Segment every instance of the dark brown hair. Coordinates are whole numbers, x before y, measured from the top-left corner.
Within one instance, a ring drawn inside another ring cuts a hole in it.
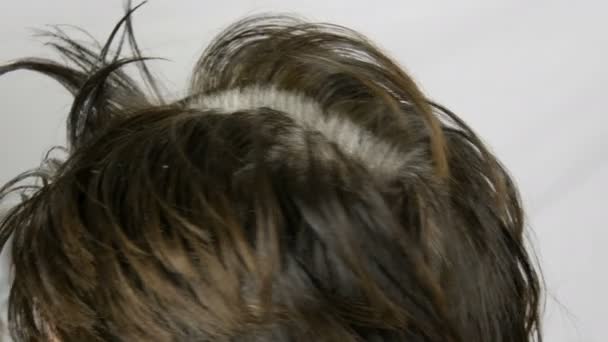
[[[9,306],[9,329],[15,342],[30,341],[349,341],[466,341],[521,342],[539,339],[539,278],[524,245],[524,217],[515,184],[498,161],[463,121],[445,108],[428,100],[404,71],[363,36],[340,26],[310,23],[284,16],[251,17],[229,27],[209,46],[196,65],[187,97],[169,102],[151,74],[134,38],[130,8],[100,49],[73,40],[60,29],[46,33],[67,64],[32,57],[0,66],[0,75],[24,68],[53,77],[75,96],[67,121],[68,145],[62,159],[49,154],[40,167],[16,177],[1,189],[0,200],[19,192],[24,199],[0,221],[0,247],[12,237],[11,255],[14,273]],[[138,66],[145,88],[123,68],[128,65]],[[130,57],[123,57],[125,48],[131,47]]]

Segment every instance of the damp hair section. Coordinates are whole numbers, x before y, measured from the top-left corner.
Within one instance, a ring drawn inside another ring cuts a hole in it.
[[[194,67],[182,98],[168,98],[165,86],[155,79],[150,61],[158,56],[143,56],[135,36],[131,4],[105,41],[85,43],[72,38],[69,31],[61,26],[44,34],[60,59],[25,58],[0,65],[0,76],[10,72],[33,71],[51,77],[74,96],[66,124],[67,144],[51,151],[39,166],[17,176],[0,189],[0,200],[20,199],[0,220],[0,245],[9,250],[14,277],[10,290],[8,328],[13,341],[224,341],[228,342],[297,341],[474,341],[517,342],[540,341],[541,276],[526,245],[526,222],[517,188],[507,171],[470,127],[454,113],[429,99],[402,67],[361,34],[340,26],[270,15],[248,17],[229,26],[210,43]]]

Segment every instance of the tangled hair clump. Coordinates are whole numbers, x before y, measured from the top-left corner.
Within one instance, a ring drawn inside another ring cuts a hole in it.
[[[481,341],[506,342],[539,340],[539,279],[524,246],[522,210],[517,190],[507,172],[467,125],[452,112],[426,99],[411,78],[362,35],[336,25],[314,24],[283,16],[252,17],[235,23],[216,38],[195,66],[188,96],[173,102],[165,99],[134,39],[130,5],[127,14],[116,26],[105,45],[93,49],[70,38],[60,29],[49,33],[51,44],[69,63],[31,58],[0,66],[0,75],[25,68],[53,77],[75,96],[67,121],[68,141],[65,159],[46,158],[41,167],[18,176],[1,189],[0,200],[17,191],[25,197],[0,222],[0,247],[12,236],[11,255],[14,272],[9,309],[9,328],[14,341],[387,341]],[[144,87],[123,69],[127,65],[138,66]],[[125,48],[131,47],[130,57],[123,57]]]

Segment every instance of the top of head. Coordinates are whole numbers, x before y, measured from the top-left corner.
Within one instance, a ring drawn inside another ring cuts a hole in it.
[[[165,99],[133,37],[129,12],[99,52],[69,38],[61,31],[50,33],[59,52],[75,65],[65,65],[42,59],[24,59],[0,67],[0,74],[26,68],[54,77],[75,96],[68,118],[68,147],[64,160],[48,157],[39,168],[15,178],[0,191],[0,200],[21,189],[17,184],[32,177],[43,181],[0,222],[0,244],[13,237],[12,260],[15,271],[10,304],[10,330],[16,342],[54,338],[64,341],[362,341],[529,341],[537,330],[539,297],[538,279],[525,250],[522,236],[523,216],[516,189],[505,170],[469,128],[456,115],[428,100],[400,67],[361,35],[339,26],[310,23],[287,17],[253,17],[238,22],[219,35],[196,64],[187,97],[173,102]],[[122,26],[132,49],[132,57],[112,52],[112,43]],[[122,68],[130,64],[138,65],[145,88]]]

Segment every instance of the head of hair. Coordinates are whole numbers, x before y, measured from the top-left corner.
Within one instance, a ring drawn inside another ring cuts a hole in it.
[[[254,16],[231,25],[212,42],[196,64],[186,95],[176,100],[167,100],[134,39],[130,6],[105,43],[97,48],[72,39],[60,29],[46,33],[66,63],[31,57],[0,66],[0,75],[25,68],[54,78],[75,96],[67,120],[67,144],[60,159],[50,154],[39,167],[18,176],[1,188],[0,201],[17,192],[24,198],[0,221],[0,247],[11,238],[10,254],[14,272],[9,305],[9,328],[14,341],[312,341],[483,341],[506,342],[539,340],[539,277],[524,244],[524,216],[515,184],[498,160],[458,116],[424,96],[407,73],[364,36],[343,27],[280,16]],[[135,65],[142,78],[138,81],[124,68]]]

